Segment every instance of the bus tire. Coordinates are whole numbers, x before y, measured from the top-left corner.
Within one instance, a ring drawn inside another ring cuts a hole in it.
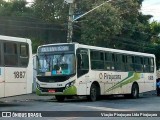
[[[56,100],[59,102],[63,102],[65,98],[65,96],[59,95],[55,95]]]
[[[99,95],[99,91],[97,86],[94,84],[92,84],[90,90],[90,95],[87,96],[87,98],[88,100],[93,102],[96,101]]]
[[[131,98],[135,99],[139,97],[139,89],[138,84],[134,83],[132,86],[131,93]]]

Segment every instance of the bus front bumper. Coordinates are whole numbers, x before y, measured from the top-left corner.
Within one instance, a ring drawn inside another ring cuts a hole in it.
[[[67,88],[66,88],[62,91],[61,92],[57,91],[56,92],[56,88],[45,88],[45,91],[42,91],[44,90],[40,88],[36,88],[36,94],[40,96],[47,96],[60,95],[77,95],[77,88],[75,86],[71,86]],[[50,89],[54,89],[53,90],[55,89],[55,92],[49,92]]]

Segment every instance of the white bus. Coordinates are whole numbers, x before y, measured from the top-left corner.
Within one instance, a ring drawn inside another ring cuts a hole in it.
[[[0,98],[5,97],[18,95],[30,93],[32,92],[33,74],[32,52],[31,44],[31,40],[24,38],[13,37],[5,36],[0,35]]]
[[[126,96],[134,98],[138,98],[140,93],[151,91],[156,89],[156,70],[155,55],[150,54],[114,49],[99,47],[84,45],[76,43],[61,43],[59,44],[51,44],[39,46],[37,52],[38,67],[37,84],[36,93],[39,95],[54,95],[58,101],[62,101],[69,96],[73,96],[75,95],[82,96],[80,95],[87,96],[88,100],[94,101],[101,95],[108,95],[123,94]]]

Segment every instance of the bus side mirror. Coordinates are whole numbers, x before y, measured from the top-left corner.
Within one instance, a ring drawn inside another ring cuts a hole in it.
[[[37,68],[37,62],[36,58],[37,60],[37,55],[34,55],[32,59],[33,59],[33,69],[36,70]]]
[[[37,55],[36,54],[35,61],[35,68],[37,72],[38,70],[38,61],[39,59]]]
[[[160,71],[160,66],[158,66],[158,71]]]

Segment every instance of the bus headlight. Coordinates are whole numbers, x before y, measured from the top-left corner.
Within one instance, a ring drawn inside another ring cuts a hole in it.
[[[66,88],[70,87],[69,82],[67,85],[66,83]]]
[[[75,84],[75,80],[71,81],[73,82],[70,82],[70,86],[73,86]]]
[[[65,88],[68,88],[74,85],[75,84],[75,80],[73,80],[73,81],[66,84]]]
[[[39,89],[40,87],[39,83],[36,83],[37,88]]]

